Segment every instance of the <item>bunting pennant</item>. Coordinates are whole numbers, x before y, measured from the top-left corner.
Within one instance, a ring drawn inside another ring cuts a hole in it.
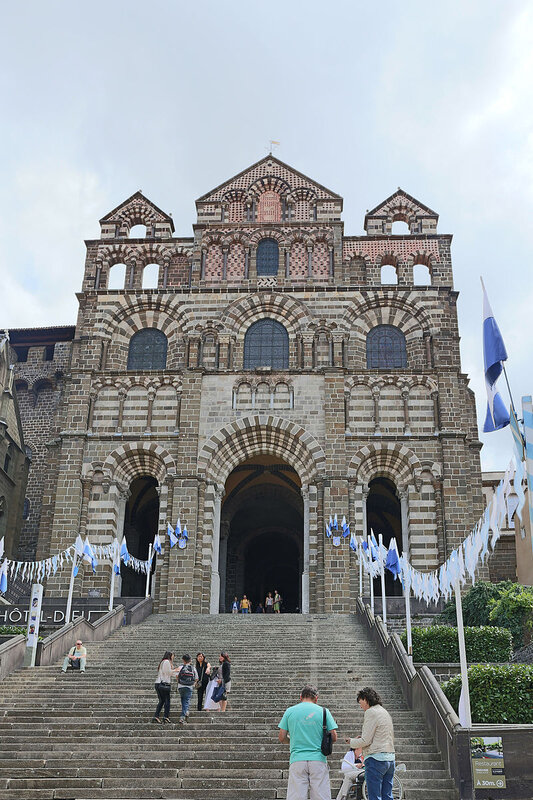
[[[453,594],[457,579],[462,586],[468,578],[474,583],[477,570],[480,565],[484,564],[489,555],[489,548],[493,551],[509,513],[509,508],[517,494],[517,478],[521,485],[522,475],[520,469],[521,461],[517,459],[517,465],[511,462],[498,485],[490,502],[471,532],[456,549],[451,552],[447,560],[435,572],[423,573],[413,568],[405,554],[399,555],[396,541],[392,538],[388,548],[379,545],[372,530],[367,542],[363,536],[360,542],[351,534],[349,546],[356,553],[365,572],[373,579],[381,573],[381,563],[401,580],[404,587],[409,586],[414,596],[428,603],[436,603],[441,596],[448,601]],[[335,524],[330,516],[330,523],[326,525],[326,532],[330,537]],[[531,413],[532,471],[533,476],[533,409]],[[340,547],[342,539],[340,536],[332,536],[332,542],[335,547]]]

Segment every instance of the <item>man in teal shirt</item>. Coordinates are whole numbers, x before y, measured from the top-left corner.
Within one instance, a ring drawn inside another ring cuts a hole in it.
[[[302,690],[299,704],[289,707],[285,712],[278,726],[279,730],[278,737],[280,742],[284,743],[290,740],[290,762],[287,800],[306,800],[310,795],[313,800],[331,800],[331,791],[327,761],[321,750],[323,730],[323,708],[317,703],[318,692],[314,687],[306,685]],[[337,740],[337,725],[330,712],[326,708],[326,727],[331,732],[333,743]]]

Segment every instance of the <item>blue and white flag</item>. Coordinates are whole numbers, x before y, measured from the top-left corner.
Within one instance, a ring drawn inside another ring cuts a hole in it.
[[[335,514],[333,522],[333,529],[338,530],[338,525],[337,514]]]
[[[162,546],[160,538],[158,533],[156,533],[154,538],[153,547],[154,552],[161,554],[162,552]]]
[[[171,525],[167,522],[167,535],[168,533],[170,543],[170,547],[172,548],[177,544],[178,540]]]
[[[120,551],[120,559],[124,562],[122,563],[127,564],[130,559],[130,555],[127,548],[126,538],[124,537],[121,544]]]
[[[352,533],[350,535],[350,539],[349,546],[352,551],[357,552],[358,548],[356,536]]]
[[[396,541],[394,537],[390,541],[385,563],[385,568],[387,569],[398,579],[401,575],[401,569],[397,547]]]
[[[8,562],[5,558],[0,569],[0,593],[6,593],[8,586],[7,571],[8,573]]]
[[[187,529],[186,524],[184,523],[181,536],[187,541],[189,537],[189,535]]]
[[[501,429],[509,424],[510,420],[509,414],[496,387],[497,380],[503,370],[502,362],[508,358],[506,349],[500,331],[496,322],[482,280],[483,294],[483,346],[485,379],[488,403],[486,417],[484,425],[484,432],[490,432]]]
[[[175,534],[178,539],[181,537],[182,533],[180,518],[178,518],[175,529]]]
[[[379,561],[379,550],[378,543],[371,528],[370,544],[370,548],[373,560]]]
[[[0,559],[1,559],[4,553],[4,538],[3,536],[0,540]]]
[[[83,540],[80,534],[78,534],[75,541],[74,545],[75,555],[79,557],[81,557],[83,554],[84,545]]]
[[[343,516],[341,524],[341,526],[343,533],[343,537],[346,538],[350,535],[350,532],[349,523],[347,523],[346,518],[347,517]]]
[[[91,564],[92,569],[95,574],[96,571],[96,567],[98,563],[96,556],[92,547],[87,537],[86,537],[83,548],[82,557],[84,561]]]

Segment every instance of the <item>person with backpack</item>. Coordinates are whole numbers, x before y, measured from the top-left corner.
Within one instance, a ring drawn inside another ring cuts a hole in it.
[[[195,683],[199,680],[197,671],[191,662],[191,657],[188,653],[182,656],[183,664],[177,673],[178,689],[180,695],[182,708],[179,723],[184,725],[189,715],[189,707]]]
[[[332,744],[337,740],[337,725],[329,710],[317,704],[318,692],[314,686],[306,685],[301,690],[299,703],[287,708],[279,724],[278,741],[282,743],[290,743],[290,761],[287,800],[306,800],[310,796],[316,800],[331,800],[331,790],[327,758],[323,751],[323,743],[324,733],[330,734]],[[324,752],[332,752],[330,748]]]

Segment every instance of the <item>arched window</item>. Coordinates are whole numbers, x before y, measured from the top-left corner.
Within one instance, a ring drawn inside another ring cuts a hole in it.
[[[266,318],[253,323],[246,332],[244,344],[244,369],[252,369],[258,367],[269,366],[275,369],[288,369],[289,363],[289,347],[288,334],[284,326],[275,320]]]
[[[423,264],[415,264],[413,268],[413,282],[415,286],[431,286],[431,273],[429,267]]]
[[[260,241],[257,248],[257,276],[270,276],[277,275],[279,264],[279,249],[277,241],[271,238],[267,238]]]
[[[397,271],[395,266],[388,264],[381,267],[381,284],[394,285],[398,285],[398,276]]]
[[[109,271],[108,285],[107,288],[111,290],[115,290],[124,289],[126,277],[126,265],[123,263],[117,263],[112,266]]]
[[[407,359],[406,344],[404,335],[397,327],[389,325],[380,325],[371,329],[367,336],[367,369],[377,369],[403,368],[407,367]]]
[[[159,279],[159,265],[154,263],[145,266],[143,270],[142,289],[148,289],[157,288]]]
[[[160,370],[165,369],[166,365],[167,351],[167,338],[163,332],[155,328],[146,328],[133,335],[130,341],[127,366],[127,370]]]
[[[409,225],[406,221],[398,219],[393,221],[391,228],[391,233],[394,235],[406,235],[410,234],[410,230]]]
[[[132,226],[129,230],[129,238],[146,238],[147,232],[147,227],[143,224],[137,224]]]

